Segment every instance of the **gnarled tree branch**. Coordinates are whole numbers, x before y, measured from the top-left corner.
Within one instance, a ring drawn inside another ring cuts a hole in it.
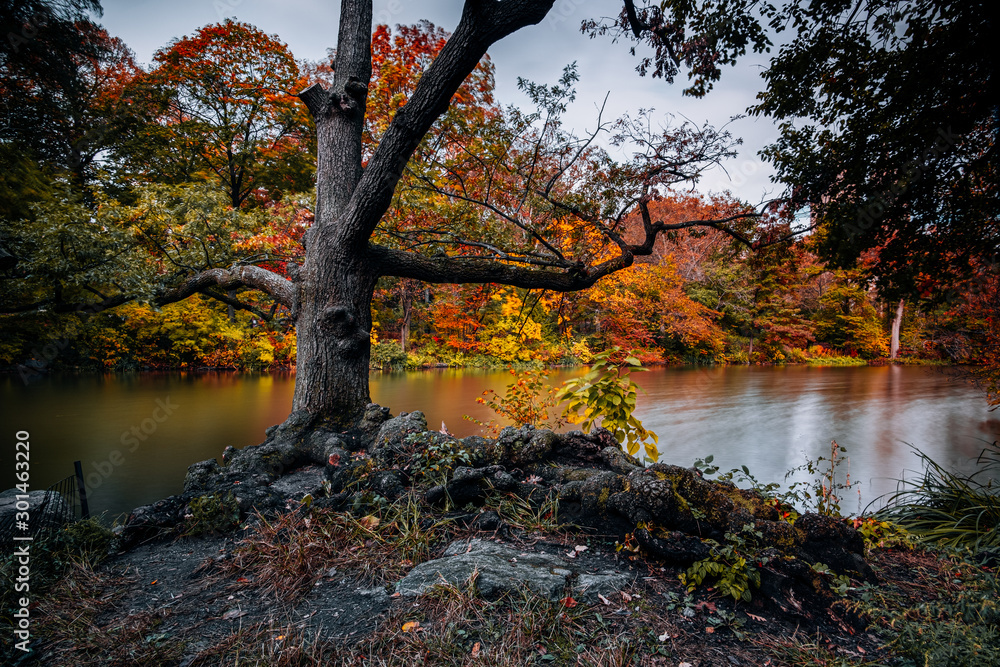
[[[228,269],[216,268],[201,272],[189,278],[177,287],[163,292],[154,300],[157,305],[163,305],[181,300],[197,292],[203,292],[207,289],[216,286],[226,289],[233,289],[243,286],[255,288],[265,292],[287,307],[293,307],[295,298],[295,288],[292,282],[275,273],[257,266],[243,265]]]
[[[590,287],[601,278],[631,265],[635,257],[630,254],[622,254],[600,264],[590,267],[580,264],[568,269],[559,270],[530,268],[512,263],[503,263],[491,258],[438,256],[432,257],[383,247],[372,244],[368,249],[368,255],[380,275],[410,278],[432,283],[495,283],[533,289],[545,289],[560,292],[576,291]]]

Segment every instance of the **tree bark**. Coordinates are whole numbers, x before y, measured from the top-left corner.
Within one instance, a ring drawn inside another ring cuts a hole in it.
[[[391,271],[385,256],[369,248],[369,238],[388,209],[407,161],[435,120],[446,110],[455,92],[494,42],[524,26],[541,21],[554,1],[513,0],[502,3],[467,0],[458,28],[420,80],[411,98],[397,113],[367,165],[362,169],[362,134],[368,83],[371,77],[371,0],[342,0],[333,90],[316,85],[300,93],[318,127],[316,219],[306,238],[306,260],[299,274],[296,315],[297,341],[297,371],[292,410],[308,412],[312,424],[344,429],[357,420],[370,400],[368,381],[370,352],[371,302],[378,275],[407,275]]]
[[[904,300],[900,298],[892,324],[891,331],[890,354],[890,359],[896,359],[898,354],[901,325],[904,312]]]
[[[407,284],[403,287],[401,294],[402,321],[400,329],[400,343],[402,352],[406,354],[410,335],[410,330],[413,300],[413,291],[411,285]]]
[[[372,9],[370,0],[346,0],[342,2],[333,88],[330,92],[317,85],[300,93],[316,123],[318,144],[317,165],[317,196],[315,222],[307,234],[305,262],[299,274],[300,281],[296,317],[297,343],[296,379],[292,410],[309,412],[314,423],[344,429],[357,419],[370,401],[368,383],[371,320],[370,305],[378,275],[371,268],[358,233],[360,225],[346,210],[362,177],[362,135],[368,83],[371,77],[370,37]]]

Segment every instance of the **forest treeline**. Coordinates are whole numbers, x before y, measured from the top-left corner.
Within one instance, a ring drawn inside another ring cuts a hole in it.
[[[21,41],[5,44],[2,77],[4,130],[0,174],[0,365],[25,374],[69,368],[105,371],[183,368],[272,369],[294,367],[297,356],[292,309],[243,282],[228,290],[222,281],[165,287],[170,276],[253,264],[295,280],[314,213],[315,133],[312,120],[295,93],[332,77],[331,64],[298,61],[278,38],[233,20],[210,26],[162,47],[150,67],[139,67],[126,44],[81,17],[52,16]],[[742,231],[695,227],[658,235],[651,255],[579,292],[556,292],[491,284],[430,284],[403,278],[381,278],[373,297],[372,366],[386,370],[441,365],[492,366],[586,364],[596,352],[617,346],[631,351],[645,363],[775,364],[780,363],[860,364],[890,359],[980,364],[987,382],[996,367],[998,282],[995,264],[976,266],[968,279],[920,276],[920,292],[889,301],[863,259],[853,268],[837,268],[820,261],[824,232],[797,233],[811,223],[776,210],[764,217],[729,193],[702,194],[665,187],[652,196],[648,211],[658,221],[738,220]],[[481,191],[502,192],[521,160],[532,169],[548,146],[576,146],[571,168],[601,171],[605,153],[594,142],[567,143],[558,118],[573,96],[576,71],[569,66],[558,85],[521,84],[538,109],[525,112],[494,100],[492,66],[487,57],[469,77],[410,162],[387,219],[376,235],[379,244],[451,252],[443,239],[451,234],[467,249],[522,235],[528,242],[540,222],[522,223],[518,206],[499,223],[474,206]],[[365,146],[374,146],[448,36],[427,22],[415,26],[377,27],[372,42],[374,75],[367,92]],[[600,261],[608,247],[575,217],[546,214],[545,247]],[[733,153],[729,136],[682,126],[681,141],[712,140],[715,162]],[[624,119],[611,129],[612,144],[634,140],[642,119]],[[632,210],[611,235],[642,238],[644,219]]]

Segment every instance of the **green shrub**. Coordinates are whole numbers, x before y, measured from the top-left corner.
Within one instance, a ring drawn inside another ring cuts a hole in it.
[[[31,543],[31,595],[36,597],[58,581],[73,563],[79,563],[94,568],[107,556],[114,538],[112,531],[97,518],[93,517],[68,524],[59,530],[39,537]],[[13,583],[18,564],[12,548],[5,550],[0,562],[0,580]],[[4,585],[0,591],[0,607],[5,617],[19,595],[13,585]]]
[[[809,359],[806,351],[800,348],[790,348],[785,351],[785,363],[806,363]]]
[[[408,356],[402,349],[399,342],[392,340],[377,343],[371,347],[370,367],[381,370],[400,370],[408,366]]]
[[[193,498],[188,505],[188,511],[185,515],[186,525],[183,535],[188,536],[226,532],[238,526],[241,515],[239,505],[234,495],[231,491],[225,496],[209,495]]]
[[[658,435],[646,429],[634,414],[638,387],[630,377],[631,372],[644,370],[640,361],[632,355],[625,356],[618,346],[594,356],[591,370],[583,377],[565,382],[557,397],[561,401],[568,401],[563,414],[573,423],[579,423],[584,431],[589,431],[597,422],[612,433],[615,438],[630,455],[636,455],[642,444],[647,460],[654,462],[660,460],[657,447]],[[620,361],[615,359],[624,356]]]

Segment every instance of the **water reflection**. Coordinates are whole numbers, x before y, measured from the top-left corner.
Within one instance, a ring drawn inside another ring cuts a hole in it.
[[[663,459],[684,464],[711,454],[724,470],[746,464],[763,481],[782,481],[784,472],[807,460],[830,455],[830,442],[834,439],[847,450],[852,479],[862,482],[860,501],[864,504],[895,489],[897,477],[917,463],[907,442],[917,446],[948,467],[970,470],[969,461],[1000,434],[1000,430],[986,421],[987,411],[981,393],[941,373],[923,368],[905,367],[818,368],[804,367],[768,368],[730,367],[687,371],[658,371],[638,376],[648,395],[638,411],[645,424],[660,434]],[[857,510],[857,498],[844,508]]]
[[[895,477],[918,463],[905,443],[913,443],[947,466],[967,466],[985,444],[1000,437],[1000,421],[991,417],[979,392],[938,372],[908,367],[854,368],[724,368],[659,369],[634,376],[647,393],[640,395],[638,412],[645,424],[661,435],[660,447],[666,461],[686,465],[712,454],[724,470],[746,464],[761,481],[781,481],[785,471],[810,458],[827,455],[832,438],[848,449],[852,478],[862,481],[863,503],[893,489]],[[6,435],[5,461],[12,460],[14,431],[31,432],[32,488],[43,488],[72,472],[72,460],[82,459],[95,510],[117,513],[180,491],[187,466],[194,462],[219,456],[226,445],[240,447],[262,441],[265,428],[284,420],[291,406],[294,378],[291,374],[246,375],[231,373],[168,373],[118,376],[53,376],[26,387],[16,376],[0,377],[0,422]],[[488,387],[500,391],[511,380],[508,373],[450,369],[415,373],[372,375],[372,399],[397,413],[423,409],[432,428],[442,425],[460,436],[475,433],[479,427],[462,419],[465,414],[487,422],[493,414],[475,401]],[[13,486],[13,465],[3,465],[2,488]],[[549,379],[556,385],[579,371],[553,371]]]

